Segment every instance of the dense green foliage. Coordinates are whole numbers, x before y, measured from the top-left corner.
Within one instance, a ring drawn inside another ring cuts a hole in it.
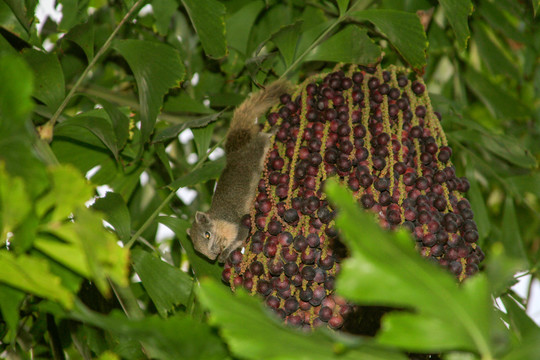
[[[0,0],[0,356],[15,359],[77,358],[122,359],[156,358],[161,359],[292,359],[407,359],[406,353],[442,353],[444,359],[536,359],[540,351],[540,329],[525,313],[531,293],[522,298],[511,290],[518,274],[528,273],[536,280],[540,254],[540,56],[539,2],[535,0],[438,0],[383,1],[215,0],[60,0],[62,17],[58,24],[50,19],[39,25],[35,15],[38,0]],[[255,298],[241,291],[234,294],[220,283],[221,267],[197,255],[185,233],[196,210],[209,208],[214,183],[225,163],[209,155],[222,144],[232,110],[257,86],[284,76],[295,82],[344,62],[368,65],[378,62],[408,66],[423,74],[435,109],[441,113],[459,176],[467,176],[472,185],[468,194],[480,233],[479,243],[487,256],[481,273],[458,285],[452,277],[416,254],[408,234],[384,232],[351,201],[349,194],[334,183],[328,188],[330,198],[342,209],[338,222],[351,253],[338,280],[337,291],[351,301],[368,304],[393,305],[413,311],[392,312],[384,318],[382,330],[372,339],[319,329],[309,333],[284,326]],[[177,196],[177,190],[196,189],[197,198],[191,203]],[[174,238],[155,238],[159,224],[173,231]],[[111,190],[88,206],[102,184]],[[494,306],[493,300],[500,297],[506,310]],[[178,137],[190,128],[193,138]]]

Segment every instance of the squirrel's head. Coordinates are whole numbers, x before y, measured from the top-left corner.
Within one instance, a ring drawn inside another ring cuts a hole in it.
[[[203,212],[197,211],[191,228],[187,230],[188,235],[191,237],[195,250],[209,258],[210,260],[214,260],[220,253],[222,249],[218,241],[218,235],[215,230],[214,222],[208,214]]]

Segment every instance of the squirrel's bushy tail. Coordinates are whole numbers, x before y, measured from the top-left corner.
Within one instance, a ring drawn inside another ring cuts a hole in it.
[[[259,132],[259,127],[255,121],[267,112],[269,108],[278,103],[279,99],[282,94],[287,93],[291,88],[291,84],[283,80],[278,80],[267,86],[263,89],[253,94],[242,103],[234,112],[229,131],[227,135],[225,149],[227,153],[235,150],[248,143],[252,137]]]

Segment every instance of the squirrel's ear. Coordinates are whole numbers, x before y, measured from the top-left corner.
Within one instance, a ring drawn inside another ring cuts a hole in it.
[[[190,229],[188,229],[190,228],[186,229],[186,232],[188,236],[192,236],[190,234]]]
[[[200,224],[205,224],[210,222],[210,220],[207,214],[203,212],[197,211],[195,217],[196,222]]]

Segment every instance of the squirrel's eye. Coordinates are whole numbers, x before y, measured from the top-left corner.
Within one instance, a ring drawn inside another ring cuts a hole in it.
[[[210,232],[206,231],[204,235],[205,235],[206,239],[209,239],[211,235]]]

